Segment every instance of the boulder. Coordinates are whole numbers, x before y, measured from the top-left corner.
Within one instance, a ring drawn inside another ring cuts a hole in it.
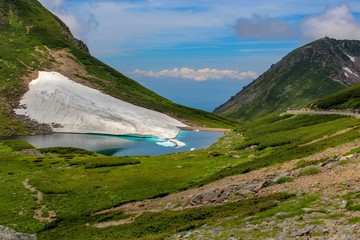
[[[246,189],[253,192],[256,191],[253,189],[258,188],[256,187],[260,184],[256,183],[252,183],[254,184],[249,184],[244,188]]]
[[[241,189],[237,190],[235,194],[238,195],[245,196],[253,193],[251,192],[253,191],[251,191],[247,189]]]
[[[334,158],[330,158],[324,162],[320,163],[319,166],[324,167],[331,167],[337,163],[338,161],[339,160]]]
[[[215,202],[219,199],[220,193],[219,193],[215,191],[211,192],[208,192],[203,194],[203,197],[201,201],[202,203],[206,203]]]
[[[190,203],[193,205],[200,204],[202,201],[204,197],[204,195],[202,194],[200,194],[196,196],[192,199]]]
[[[292,232],[292,236],[296,237],[307,236],[311,236],[311,231],[306,229],[296,229]]]
[[[255,187],[253,191],[256,192],[257,192],[264,188],[268,186],[272,183],[272,180],[265,180],[263,181]]]

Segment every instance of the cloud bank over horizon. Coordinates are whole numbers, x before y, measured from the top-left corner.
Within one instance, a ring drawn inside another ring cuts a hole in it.
[[[259,74],[255,72],[251,71],[239,72],[240,71],[228,70],[227,69],[223,70],[206,68],[198,69],[193,69],[184,67],[182,68],[175,68],[171,70],[166,69],[159,71],[145,71],[137,69],[130,74],[139,76],[156,77],[160,78],[163,77],[178,78],[182,78],[191,79],[197,81],[215,80],[224,79],[234,79],[241,80],[250,78],[253,79],[257,78]]]

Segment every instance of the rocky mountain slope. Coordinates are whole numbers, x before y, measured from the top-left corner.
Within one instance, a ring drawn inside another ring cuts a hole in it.
[[[163,113],[188,125],[207,126],[228,126],[233,123],[220,117],[198,110],[178,105],[156,94],[91,56],[87,47],[82,41],[75,39],[65,24],[47,10],[36,0],[0,0],[0,39],[1,43],[0,58],[0,135],[16,135],[47,132],[53,127],[18,116],[13,111],[18,107],[20,99],[29,88],[28,83],[33,80],[37,79],[39,71],[56,72],[82,85],[96,89],[107,95],[137,106]]]
[[[265,115],[274,112],[284,111],[288,108],[296,108],[303,107],[315,100],[346,88],[360,82],[360,41],[342,40],[336,40],[325,37],[297,49],[291,52],[267,71],[224,104],[218,107],[214,112],[222,115],[236,118],[249,119]]]

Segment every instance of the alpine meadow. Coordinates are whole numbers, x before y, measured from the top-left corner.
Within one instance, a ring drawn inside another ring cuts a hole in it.
[[[211,113],[175,103],[146,88],[93,56],[84,41],[75,38],[66,24],[36,0],[0,0],[0,234],[0,239],[52,240],[57,239],[232,239],[360,239],[360,40],[341,40],[325,36],[293,50],[253,81]],[[224,133],[214,144],[201,148],[188,147],[189,151],[155,155],[147,154],[123,156],[70,146],[39,147],[17,137],[24,136],[57,136],[61,134],[94,136],[115,139],[125,136],[139,142],[146,141],[156,146],[180,149],[188,144],[180,135],[187,131]]]

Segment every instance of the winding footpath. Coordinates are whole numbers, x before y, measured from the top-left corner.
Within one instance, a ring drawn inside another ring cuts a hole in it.
[[[38,207],[40,208],[35,209],[34,212],[33,218],[41,222],[52,222],[56,220],[56,215],[55,211],[49,210],[48,210],[46,205],[42,205]],[[34,187],[30,185],[29,180],[30,179],[27,179],[23,181],[23,186],[32,193],[36,199],[36,203],[41,204],[43,200],[43,194],[38,190]]]
[[[286,113],[289,114],[301,115],[301,114],[326,115],[338,115],[349,116],[357,118],[360,118],[360,113],[349,112],[341,111],[320,111],[305,109],[302,109],[298,110],[287,110]]]

